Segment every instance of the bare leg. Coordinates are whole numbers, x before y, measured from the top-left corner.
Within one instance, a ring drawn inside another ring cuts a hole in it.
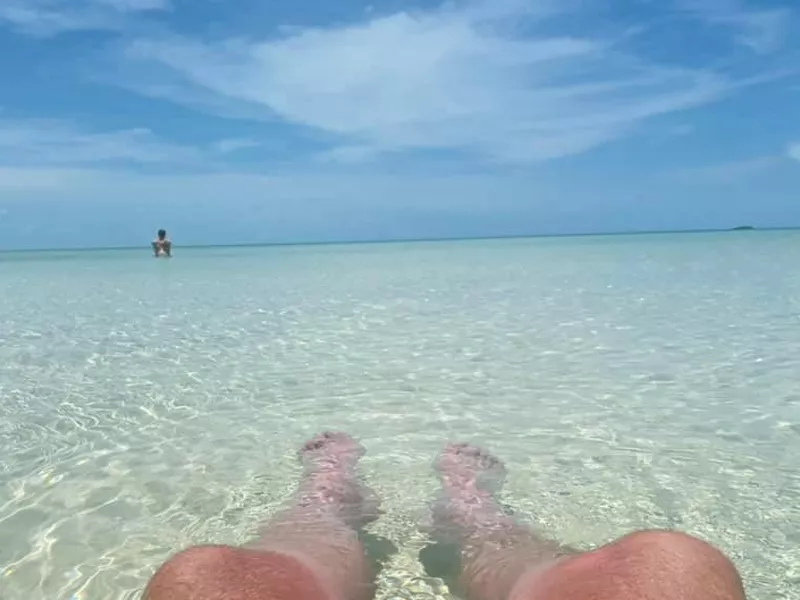
[[[434,504],[433,517],[436,534],[439,540],[455,544],[460,554],[460,570],[457,583],[459,590],[471,600],[506,600],[518,580],[533,566],[549,564],[565,552],[557,544],[539,537],[504,513],[494,497],[504,482],[505,469],[498,460],[474,447],[464,444],[451,444],[446,447],[437,460],[436,465],[442,485],[442,498]]]
[[[377,505],[357,479],[355,467],[364,450],[344,433],[325,433],[309,441],[299,452],[306,469],[291,506],[279,514],[263,528],[257,540],[243,548],[223,546],[204,546],[191,548],[174,556],[162,566],[152,579],[144,595],[145,600],[367,600],[374,595],[373,577],[358,536],[358,528],[377,517]]]
[[[745,600],[739,574],[728,559],[710,545],[686,535],[669,532],[639,532],[591,552],[579,554],[541,537],[504,514],[493,495],[502,483],[504,468],[497,459],[469,445],[448,445],[437,461],[443,489],[443,499],[434,506],[434,522],[441,539],[456,543],[460,551],[461,565],[459,583],[462,592],[471,600],[624,600]]]

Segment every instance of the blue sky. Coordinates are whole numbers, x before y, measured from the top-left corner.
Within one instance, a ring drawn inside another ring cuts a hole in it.
[[[0,21],[0,248],[146,244],[157,227],[167,227],[177,243],[245,243],[720,227],[749,223],[761,226],[800,226],[800,11],[787,0],[467,0],[446,2],[273,0],[1,0]]]

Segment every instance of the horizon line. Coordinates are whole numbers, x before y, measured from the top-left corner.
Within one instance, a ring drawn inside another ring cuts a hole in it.
[[[800,230],[800,226],[760,227],[745,225],[725,228],[658,230],[637,230],[602,232],[582,232],[539,234],[526,234],[479,236],[422,238],[398,238],[351,240],[279,242],[260,242],[217,244],[196,244],[178,245],[174,247],[185,249],[241,248],[312,246],[357,245],[416,243],[441,243],[461,241],[477,241],[582,237],[601,237],[649,235],[720,233],[787,231]],[[54,247],[50,248],[0,248],[0,253],[12,253],[29,252],[33,253],[64,252],[127,251],[149,248],[149,243],[141,246]]]

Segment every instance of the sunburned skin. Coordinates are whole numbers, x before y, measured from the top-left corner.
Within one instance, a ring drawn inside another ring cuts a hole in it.
[[[433,506],[433,536],[455,548],[457,569],[453,579],[458,593],[468,600],[745,600],[740,575],[728,558],[709,544],[682,533],[663,531],[639,531],[590,552],[579,553],[541,537],[507,515],[496,499],[506,472],[499,459],[469,444],[449,444],[435,462],[443,492]],[[267,523],[256,541],[244,547],[202,546],[187,549],[168,560],[154,575],[144,593],[143,600],[370,600],[374,595],[374,576],[357,533],[364,525],[376,519],[379,512],[374,494],[359,480],[355,468],[365,450],[347,434],[327,432],[317,436],[301,447],[300,458],[306,469],[290,506]]]

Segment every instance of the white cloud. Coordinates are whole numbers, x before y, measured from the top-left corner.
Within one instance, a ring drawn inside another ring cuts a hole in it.
[[[742,180],[764,172],[779,166],[786,161],[783,156],[760,156],[751,158],[684,169],[669,174],[669,177],[686,183],[697,184],[729,184],[734,185]]]
[[[776,51],[782,44],[786,36],[791,15],[791,11],[785,8],[751,9],[742,0],[678,0],[681,6],[705,20],[711,25],[731,28],[737,42],[760,54],[766,54]]]
[[[246,202],[259,209],[268,208],[273,217],[290,210],[302,218],[305,212],[293,205],[324,207],[328,211],[344,214],[366,210],[380,209],[381,203],[375,203],[375,198],[392,199],[387,205],[392,209],[436,209],[466,212],[518,207],[517,196],[521,188],[527,194],[536,184],[537,196],[532,201],[548,205],[550,181],[530,173],[513,175],[499,174],[416,175],[377,173],[350,173],[326,169],[321,164],[319,170],[287,169],[276,175],[249,173],[235,170],[201,173],[144,174],[115,168],[93,167],[0,167],[0,190],[13,192],[2,198],[2,206],[39,197],[55,198],[67,202],[79,200],[99,200],[125,203],[150,198],[167,197],[179,205],[218,205],[220,198]]]
[[[88,228],[99,230],[92,243],[100,245],[132,245],[146,243],[155,227],[166,226],[181,244],[216,243],[290,242],[403,237],[434,237],[458,235],[522,232],[531,225],[530,211],[538,207],[535,227],[545,229],[550,213],[563,211],[564,183],[559,183],[557,192],[550,189],[546,178],[532,173],[431,176],[373,172],[349,173],[321,164],[312,169],[288,169],[275,176],[231,171],[196,174],[147,174],[108,168],[80,169],[50,168],[0,169],[0,210],[7,210],[10,217],[0,224],[0,247],[74,246],[86,243],[82,233]],[[582,198],[586,194],[572,193],[570,198]],[[505,228],[496,222],[511,223]]]
[[[385,151],[424,149],[455,150],[501,162],[529,162],[581,153],[635,131],[648,119],[715,101],[731,89],[728,81],[709,72],[651,64],[621,53],[612,40],[570,35],[546,20],[552,8],[549,3],[536,13],[537,3],[509,0],[498,5],[489,3],[473,4],[462,10],[449,8],[412,14],[403,12],[343,27],[296,29],[280,37],[256,41],[233,39],[207,43],[190,39],[139,40],[126,48],[126,58],[161,82],[141,82],[140,92],[160,94],[196,107],[198,97],[213,97],[206,109],[216,113],[224,105],[231,114],[239,107],[251,113],[257,106],[263,119],[281,119],[335,136],[333,156],[348,160]],[[539,19],[533,31],[550,30],[531,36],[516,35],[520,18]]]
[[[797,161],[800,161],[800,142],[796,143],[793,143],[788,146],[787,151],[787,155],[791,158]]]
[[[170,7],[170,0],[1,0],[0,5],[0,25],[4,22],[27,34],[45,37],[68,31],[115,29],[120,28],[129,16],[135,13],[166,10]]]
[[[84,131],[67,122],[55,120],[9,120],[0,118],[0,165],[67,165],[101,163],[107,162],[153,164],[189,162],[199,157],[199,152],[195,148],[168,143],[161,140],[149,130],[141,128],[106,132]]]

